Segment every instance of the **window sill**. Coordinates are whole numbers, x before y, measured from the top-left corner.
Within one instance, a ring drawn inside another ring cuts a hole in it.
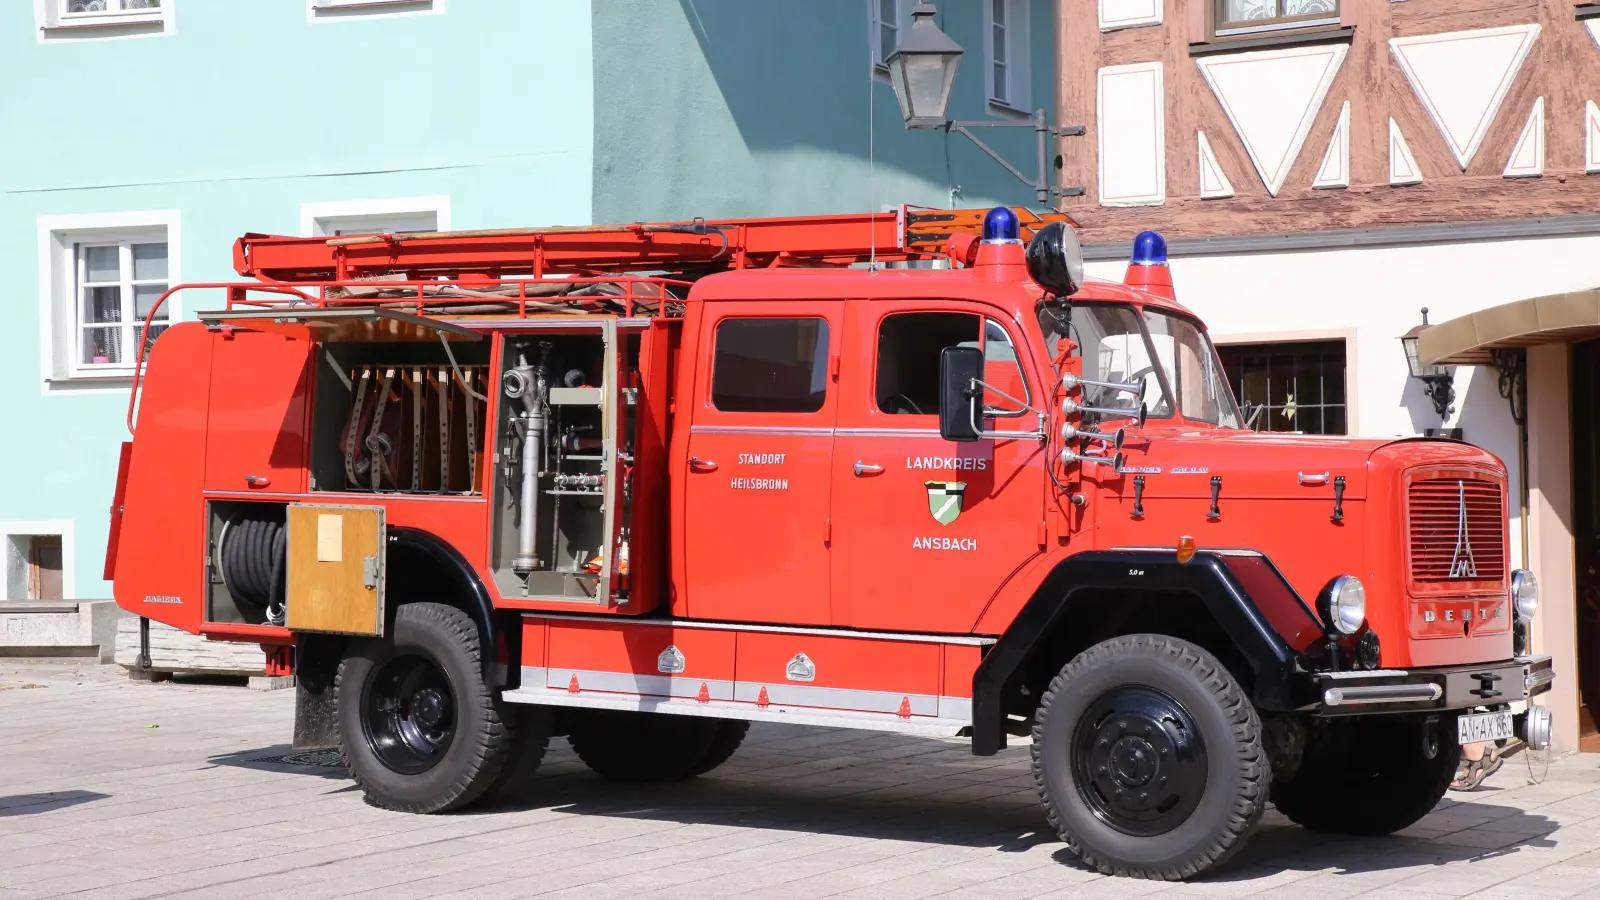
[[[1031,118],[1032,113],[1006,102],[990,98],[987,102],[988,108],[991,113],[1012,119],[1022,119]]]
[[[161,34],[167,32],[167,22],[165,10],[152,14],[95,16],[56,21],[38,28],[40,34],[45,40],[69,38],[73,39]]]
[[[131,383],[136,371],[130,367],[121,369],[85,372],[62,376],[52,377],[46,380],[54,386],[89,385],[100,385],[124,383]]]
[[[1206,42],[1190,43],[1188,53],[1192,57],[1244,51],[1315,45],[1329,43],[1348,43],[1352,41],[1354,28],[1350,26],[1322,26],[1320,27],[1265,34],[1252,34],[1222,37]]]
[[[316,15],[336,15],[342,12],[358,13],[363,12],[408,11],[431,11],[435,5],[434,0],[345,0],[345,2],[332,2],[332,0],[314,0],[311,7]]]

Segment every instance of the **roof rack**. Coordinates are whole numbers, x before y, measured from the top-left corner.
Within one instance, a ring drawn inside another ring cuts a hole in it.
[[[349,281],[387,276],[399,280],[502,278],[507,276],[558,277],[598,277],[610,274],[654,274],[687,279],[730,269],[786,266],[844,266],[874,259],[889,262],[947,257],[956,236],[979,237],[986,209],[942,210],[904,205],[893,212],[815,216],[581,226],[327,237],[290,237],[248,234],[236,241],[233,264],[240,275],[274,283]],[[1066,214],[1015,208],[1024,241],[1043,225],[1057,220],[1076,225]]]

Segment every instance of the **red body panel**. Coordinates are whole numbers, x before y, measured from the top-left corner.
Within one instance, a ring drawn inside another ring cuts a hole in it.
[[[207,428],[208,449],[205,468],[205,488],[216,491],[246,490],[262,493],[294,493],[306,490],[306,456],[309,408],[311,341],[287,339],[274,334],[224,329],[212,341],[211,390]]]

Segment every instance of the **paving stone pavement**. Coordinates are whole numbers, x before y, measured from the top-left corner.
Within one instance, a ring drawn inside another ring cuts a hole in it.
[[[704,779],[666,787],[609,785],[588,773],[559,739],[552,747],[536,797],[523,806],[431,817],[396,814],[367,806],[340,769],[259,761],[284,756],[292,719],[292,691],[257,692],[226,684],[132,684],[114,666],[0,661],[0,716],[6,735],[0,761],[0,899],[263,898],[654,898],[986,898],[1259,897],[1283,900],[1490,898],[1497,900],[1600,898],[1600,759],[1572,756],[1543,767],[1514,757],[1478,794],[1452,794],[1434,813],[1403,834],[1381,839],[1331,839],[1309,834],[1270,810],[1250,846],[1228,869],[1200,883],[1164,884],[1103,877],[1081,868],[1048,829],[1036,803],[1024,746],[990,758],[972,757],[960,743],[863,732],[758,725],[734,760]]]

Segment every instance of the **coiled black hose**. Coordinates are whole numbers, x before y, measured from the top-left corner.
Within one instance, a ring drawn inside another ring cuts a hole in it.
[[[242,518],[231,522],[223,536],[220,551],[222,573],[230,592],[236,600],[264,610],[267,622],[276,625],[283,624],[285,613],[284,596],[285,592],[286,532],[283,523],[266,519]]]

